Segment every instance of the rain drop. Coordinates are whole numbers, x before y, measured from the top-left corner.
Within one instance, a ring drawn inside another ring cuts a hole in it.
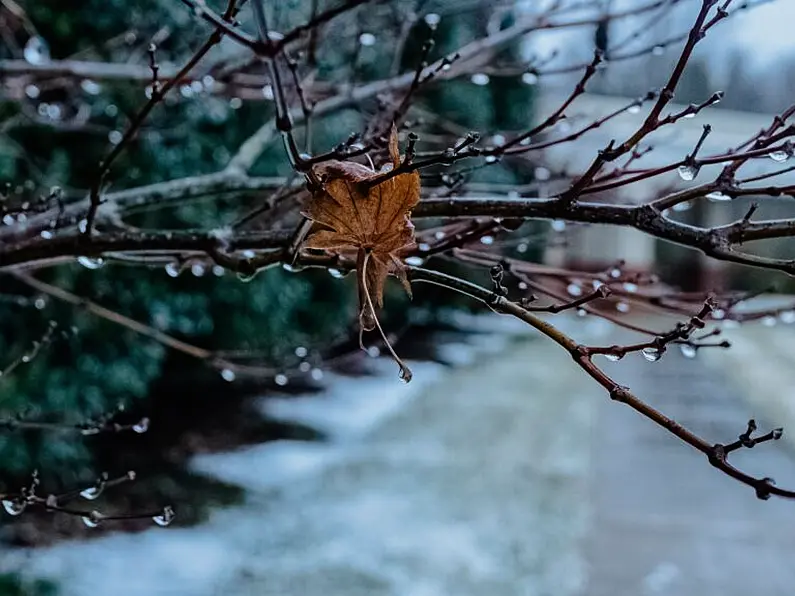
[[[731,201],[732,197],[719,191],[715,191],[707,194],[706,198],[710,201],[716,202]]]
[[[790,156],[788,152],[783,150],[777,150],[769,153],[768,157],[772,160],[779,163],[784,162],[788,160]]]
[[[633,104],[627,110],[629,114],[637,114],[639,113],[641,109],[639,105],[635,104]]]
[[[492,245],[494,241],[494,237],[492,236],[487,235],[480,238],[480,243],[486,245]]]
[[[623,358],[624,354],[622,353],[607,353],[603,355],[606,356],[604,357],[610,361],[616,362],[619,361]]]
[[[311,365],[308,361],[304,361],[299,364],[299,371],[305,373],[310,371],[311,369]]]
[[[224,267],[220,265],[214,265],[212,268],[212,273],[217,277],[221,277],[224,275],[225,271]]]
[[[446,237],[446,233],[443,231],[437,231],[436,233],[435,231],[434,238],[437,240],[441,240],[445,238]]]
[[[622,313],[626,313],[630,311],[630,307],[628,303],[623,301],[621,301],[616,304],[616,309],[617,311]]]
[[[88,79],[84,79],[80,85],[82,90],[86,93],[90,95],[98,95],[101,91],[101,86],[93,80]]]
[[[672,208],[674,212],[683,212],[689,210],[692,206],[690,201],[686,201],[675,204]]]
[[[582,291],[581,287],[577,284],[573,283],[570,283],[567,288],[567,292],[572,296],[576,297],[582,295]]]
[[[431,27],[436,27],[439,23],[441,19],[440,15],[436,13],[429,13],[423,18],[426,24]]]
[[[678,167],[677,171],[680,178],[685,181],[693,181],[698,174],[699,168],[691,164],[683,164]]]
[[[621,277],[621,271],[619,268],[615,267],[616,268],[612,268],[609,272],[610,277],[614,279],[617,279]]]
[[[104,483],[100,482],[95,486],[90,487],[85,489],[80,492],[80,496],[87,500],[94,500],[98,498],[102,493],[104,489]]]
[[[170,506],[165,506],[161,514],[152,517],[153,522],[159,526],[165,527],[171,524],[175,517],[174,509]]]
[[[652,48],[652,54],[655,56],[660,56],[664,54],[665,52],[665,47],[661,45],[657,45]]]
[[[769,327],[775,326],[777,321],[777,320],[774,316],[770,315],[763,317],[761,320],[762,325]]]
[[[6,498],[2,500],[2,505],[7,514],[13,516],[18,516],[25,510],[26,504],[25,500],[19,499]]]
[[[102,515],[97,511],[92,511],[87,515],[81,517],[82,521],[86,527],[90,528],[94,528],[98,527],[102,519]]]
[[[284,374],[280,373],[280,374],[275,375],[274,380],[275,384],[279,386],[286,386],[288,383],[288,377]]]
[[[42,64],[50,60],[50,55],[49,48],[44,39],[38,36],[31,36],[28,40],[23,50],[23,56],[26,61],[31,64]]]
[[[318,381],[322,379],[324,375],[323,371],[319,368],[315,368],[311,371],[310,375],[312,379]]]
[[[39,97],[40,93],[40,88],[35,85],[30,84],[25,87],[25,95],[31,99],[35,99]]]
[[[789,324],[795,323],[795,311],[791,310],[783,311],[779,314],[779,319],[782,323]]]
[[[222,379],[228,382],[231,382],[235,380],[236,376],[235,372],[233,370],[229,369],[223,369],[220,374],[221,374]]]
[[[328,268],[328,272],[333,278],[337,279],[341,279],[345,276],[342,272],[337,269],[333,268]]]
[[[373,33],[366,32],[359,35],[359,42],[362,46],[369,47],[375,45],[376,41],[376,37]]]
[[[95,270],[100,268],[103,266],[104,262],[102,258],[98,257],[79,256],[77,259],[77,262],[84,267],[91,270]]]
[[[562,220],[557,220],[557,219],[551,221],[551,228],[556,232],[563,232],[566,228],[566,222]]]
[[[199,262],[194,262],[191,266],[191,273],[196,277],[202,277],[205,273],[205,267],[203,263]]]
[[[40,234],[40,237],[44,239],[52,239],[54,235],[51,231],[47,230],[42,230]]]
[[[46,299],[40,296],[34,300],[34,306],[37,310],[41,310],[44,309],[46,305]]]
[[[534,73],[530,72],[526,72],[522,74],[521,80],[524,84],[529,85],[535,85],[538,81],[538,75]]]
[[[490,81],[490,76],[484,73],[474,73],[470,78],[472,83],[478,86],[486,86]]]
[[[3,216],[2,221],[4,225],[12,225],[15,223],[15,219],[13,215],[9,214],[7,214]]]
[[[411,266],[422,266],[424,263],[424,259],[418,256],[412,256],[405,259],[406,264],[407,264]]]
[[[262,88],[262,94],[265,99],[269,100],[273,100],[275,96],[274,95],[274,91],[272,85],[268,84]]]
[[[680,344],[680,350],[683,356],[690,359],[695,358],[697,354],[697,348],[690,344]]]
[[[150,422],[149,418],[143,417],[137,423],[132,426],[133,431],[138,434],[144,434],[149,430]]]
[[[645,359],[650,362],[655,362],[659,360],[662,356],[662,351],[657,348],[653,347],[647,347],[642,349],[642,354]]]
[[[177,262],[170,262],[165,266],[165,270],[168,276],[174,278],[178,277],[181,271],[181,265]]]
[[[299,346],[295,348],[295,355],[300,358],[305,358],[308,354],[308,350],[307,348],[302,346]]]
[[[633,283],[627,282],[623,284],[623,288],[626,292],[633,293],[637,292],[638,290],[638,286]]]
[[[368,355],[372,358],[376,358],[380,356],[381,351],[380,350],[377,346],[370,346],[366,351]]]
[[[110,143],[114,145],[118,145],[122,140],[123,136],[121,132],[117,130],[113,130],[108,133],[108,139]]]

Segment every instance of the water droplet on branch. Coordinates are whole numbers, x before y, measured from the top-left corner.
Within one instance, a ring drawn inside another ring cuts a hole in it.
[[[153,522],[159,526],[166,527],[170,525],[175,518],[175,512],[171,506],[165,506],[161,514],[152,517]]]
[[[17,516],[21,514],[25,509],[26,505],[25,501],[21,499],[11,498],[6,498],[2,500],[2,505],[7,514],[11,516]]]

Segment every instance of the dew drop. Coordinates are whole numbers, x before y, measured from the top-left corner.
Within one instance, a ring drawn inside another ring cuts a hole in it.
[[[34,300],[34,306],[37,310],[41,310],[45,308],[47,303],[45,298],[40,296]]]
[[[273,100],[275,96],[274,95],[274,91],[272,85],[268,84],[262,88],[262,94],[265,99],[269,100]]]
[[[436,233],[435,231],[434,238],[437,240],[441,240],[445,238],[446,237],[446,233],[443,231],[437,231]]]
[[[523,290],[527,290],[528,288],[528,284],[523,281],[522,281],[518,283],[518,289]]]
[[[7,514],[11,516],[18,516],[25,510],[26,504],[25,500],[19,499],[6,498],[2,500],[2,505]]]
[[[171,524],[175,517],[174,509],[170,506],[165,506],[161,514],[152,517],[153,522],[158,526],[165,527]]]
[[[612,268],[609,272],[610,277],[614,279],[616,279],[620,278],[622,273],[620,268],[614,267],[616,268]]]
[[[220,265],[214,265],[212,268],[212,273],[217,277],[221,277],[224,275],[225,271],[224,267]]]
[[[202,277],[205,273],[205,265],[200,262],[194,262],[191,266],[191,273],[196,277]]]
[[[484,73],[474,73],[470,78],[472,83],[478,86],[486,86],[490,81],[490,76]]]
[[[98,257],[79,256],[77,259],[77,262],[84,267],[88,269],[93,270],[99,269],[103,266],[104,262],[102,258]]]
[[[788,152],[783,150],[776,150],[778,151],[773,151],[768,154],[768,157],[772,160],[779,163],[784,162],[788,160],[790,156]]]
[[[639,113],[641,109],[639,105],[635,104],[631,105],[627,110],[629,114],[637,114]]]
[[[3,216],[2,221],[4,225],[8,225],[9,226],[14,224],[16,220],[15,220],[14,216],[10,214],[7,214]]]
[[[522,82],[527,85],[533,85],[537,84],[539,78],[537,74],[530,72],[526,72],[522,74],[521,79]]]
[[[40,93],[40,88],[35,85],[30,84],[25,87],[25,95],[31,99],[35,99],[39,97]]]
[[[150,419],[147,417],[142,417],[137,423],[132,426],[132,429],[135,433],[142,434],[146,433],[149,429],[150,423]]]
[[[228,382],[232,382],[236,379],[236,375],[234,371],[230,369],[226,368],[221,371],[220,375],[221,375],[222,379]]]
[[[617,311],[622,313],[626,313],[630,311],[630,307],[628,303],[623,301],[621,301],[616,304],[616,309]]]
[[[563,232],[566,228],[566,222],[562,220],[559,220],[555,219],[557,220],[552,220],[550,224],[553,231],[558,232]]]
[[[769,315],[764,317],[761,320],[762,325],[769,327],[775,326],[777,322],[777,318],[771,315]]]
[[[652,347],[647,347],[642,350],[642,354],[645,359],[650,362],[655,362],[659,360],[662,356],[662,352],[658,348]]]
[[[410,256],[412,257],[407,257],[405,260],[406,264],[407,264],[411,266],[421,266],[424,264],[424,260],[422,257],[416,256]]]
[[[657,45],[652,48],[652,54],[655,56],[660,56],[664,54],[665,52],[665,47],[661,45]]]
[[[110,143],[114,145],[118,145],[122,140],[123,136],[121,132],[117,130],[113,130],[108,133],[108,139]]]
[[[529,245],[528,244],[523,242],[524,243],[520,243],[517,247],[517,252],[522,253],[526,253],[529,247]]]
[[[689,210],[692,206],[690,201],[684,201],[679,203],[678,203],[673,206],[672,209],[675,212],[683,212]]]
[[[286,386],[288,383],[288,377],[284,374],[280,373],[276,375],[275,374],[274,380],[275,384],[279,386]]]
[[[52,239],[54,236],[52,232],[48,230],[42,230],[40,233],[40,237],[47,240]]]
[[[304,361],[299,364],[299,371],[305,373],[310,371],[311,369],[311,365],[308,361]]]
[[[480,238],[480,243],[484,245],[492,245],[494,241],[494,237],[492,236],[487,235]]]
[[[312,379],[318,381],[322,379],[324,375],[323,371],[322,370],[318,368],[314,368],[313,370],[312,368],[310,375]]]
[[[375,358],[379,357],[381,353],[380,349],[376,346],[369,346],[366,351],[367,353],[371,358]]]
[[[623,357],[623,353],[606,353],[604,355],[607,360],[614,362],[620,361]]]
[[[307,348],[302,346],[297,346],[299,347],[296,347],[294,352],[297,357],[301,358],[305,358],[308,354],[308,350]]]
[[[699,168],[695,166],[688,164],[683,164],[678,167],[677,171],[680,178],[685,181],[691,181],[695,179],[698,174]]]
[[[337,269],[333,268],[328,268],[328,272],[333,278],[337,279],[341,279],[345,276],[342,272]]]
[[[697,348],[690,344],[680,344],[680,350],[683,356],[690,359],[695,358],[697,354]]]

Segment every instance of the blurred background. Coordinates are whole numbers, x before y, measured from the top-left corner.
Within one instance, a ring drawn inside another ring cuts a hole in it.
[[[173,505],[178,517],[167,530],[136,519],[88,529],[78,516],[38,514],[0,517],[0,595],[89,594],[600,595],[789,593],[795,577],[792,503],[757,501],[752,491],[717,473],[696,452],[614,403],[542,337],[451,295],[418,286],[412,301],[391,281],[381,321],[415,371],[411,385],[399,384],[391,360],[357,350],[355,280],[317,271],[268,270],[245,282],[221,268],[192,262],[147,267],[86,261],[45,268],[39,278],[184,341],[225,354],[244,355],[271,373],[240,379],[2,275],[0,279],[0,355],[12,362],[42,338],[52,320],[68,331],[0,383],[0,419],[19,417],[76,424],[110,414],[123,425],[149,418],[149,432],[82,436],[49,430],[0,430],[0,493],[28,484],[34,470],[53,493],[91,485],[103,471],[114,477],[134,469],[138,480],[103,494],[96,507],[113,514]],[[177,0],[0,0],[0,177],[6,197],[33,202],[56,186],[67,201],[85,196],[99,163],[147,97],[147,47],[154,42],[162,69],[180,66],[206,37],[207,29]],[[332,49],[315,56],[317,100],[348,79],[363,83],[415,68],[431,25],[436,26],[434,57],[557,5],[572,6],[566,17],[590,24],[532,33],[501,55],[554,69],[590,61],[595,46],[607,51],[607,61],[564,122],[591,121],[664,84],[701,1],[661,1],[659,11],[602,23],[598,18],[648,4],[646,0],[419,1],[383,2],[349,13],[324,30]],[[791,317],[783,315],[724,330],[734,348],[669,354],[658,363],[634,357],[604,366],[637,393],[702,435],[729,443],[754,416],[762,429],[795,423]],[[677,91],[676,104],[698,103],[719,90],[724,100],[658,137],[646,164],[676,160],[691,150],[706,122],[715,129],[705,148],[736,146],[791,104],[795,82],[794,4],[782,0],[750,2],[700,44]],[[149,117],[133,145],[118,160],[110,183],[114,191],[222,170],[245,140],[275,113],[261,65],[240,66],[248,58],[226,40],[212,52],[213,70],[179,88]],[[787,277],[708,261],[697,253],[621,229],[531,221],[506,251],[529,261],[595,270],[624,260],[627,271],[657,272],[666,284],[687,290],[730,289],[764,292],[757,306],[789,304],[794,283]],[[417,125],[497,135],[520,130],[550,114],[580,78],[580,71],[538,76],[486,67],[482,72],[423,88],[413,118]],[[531,185],[534,197],[549,192],[547,181],[582,170],[607,142],[633,131],[642,115],[627,113],[572,145],[560,145],[521,167],[509,162],[467,172],[467,184],[509,188]],[[126,211],[125,222],[139,228],[220,229],[256,212],[264,193],[244,191]],[[793,447],[786,439],[738,456],[751,472],[795,482]],[[322,151],[365,127],[374,107],[341,110],[313,125],[313,145]],[[554,322],[584,343],[609,345],[634,339],[601,318],[558,315]],[[677,216],[693,224],[714,225],[742,217],[751,201],[687,203]],[[306,21],[316,0],[265,2],[271,28],[284,32]],[[280,143],[272,142],[249,173],[282,181],[293,174]],[[675,174],[621,190],[621,201],[646,201],[682,184]],[[114,65],[111,73],[47,71],[63,61]],[[759,211],[765,218],[790,215],[791,197],[766,201]],[[763,254],[792,255],[793,242],[787,239],[766,244]],[[649,326],[666,330],[676,321],[630,312]],[[438,265],[470,278],[484,275],[447,262]],[[422,185],[438,184],[445,174],[431,170]],[[611,60],[611,50],[623,55],[638,50],[636,59]],[[250,229],[265,229],[268,219],[251,219]],[[251,26],[249,5],[239,19]]]

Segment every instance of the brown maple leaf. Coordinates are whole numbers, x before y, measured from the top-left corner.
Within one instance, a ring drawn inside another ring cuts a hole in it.
[[[410,287],[406,274],[406,268],[401,258],[403,253],[414,246],[414,227],[410,220],[411,209],[419,203],[420,189],[419,173],[415,172],[399,174],[382,182],[374,183],[382,173],[355,162],[329,161],[314,170],[323,185],[313,194],[302,213],[315,224],[303,243],[306,248],[323,249],[339,253],[356,252],[361,330],[371,330],[377,327],[387,341],[378,323],[376,309],[383,306],[383,293],[386,279],[390,274],[398,277],[410,295]],[[393,125],[388,147],[393,169],[399,167],[401,160],[398,147],[397,132]],[[387,343],[390,350],[401,367],[401,377],[408,381],[412,375]]]

